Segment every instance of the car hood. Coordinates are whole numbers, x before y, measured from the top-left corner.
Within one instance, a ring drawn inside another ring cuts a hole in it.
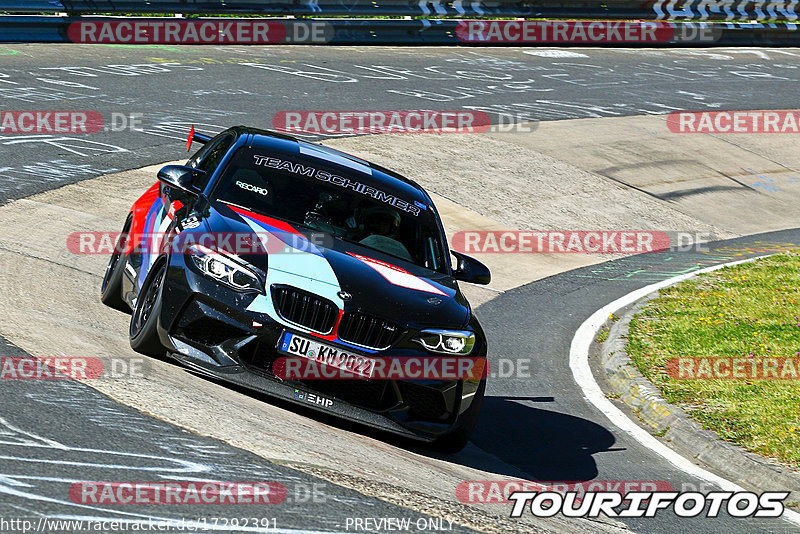
[[[206,220],[210,231],[214,233],[250,234],[257,233],[262,244],[266,244],[266,254],[262,246],[257,253],[239,253],[240,258],[266,273],[267,285],[278,284],[290,285],[329,298],[345,311],[357,311],[385,318],[412,327],[461,328],[469,321],[469,306],[459,289],[457,282],[449,275],[432,271],[353,243],[328,237],[323,240],[325,246],[312,244],[320,242],[310,231],[251,211],[224,204],[215,204]]]

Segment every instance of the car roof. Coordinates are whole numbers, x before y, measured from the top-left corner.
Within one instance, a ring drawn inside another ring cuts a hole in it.
[[[428,204],[433,203],[426,191],[415,182],[395,172],[361,158],[317,143],[313,143],[282,133],[242,126],[238,126],[230,129],[236,133],[237,137],[248,136],[247,146],[262,148],[274,155],[295,156],[301,156],[305,158],[319,158],[325,165],[337,168],[341,173],[349,177],[357,177],[361,181],[369,185],[386,187],[405,195],[413,200],[421,200]]]

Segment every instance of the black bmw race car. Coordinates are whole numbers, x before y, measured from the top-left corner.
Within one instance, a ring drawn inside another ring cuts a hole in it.
[[[419,185],[391,171],[348,154],[281,134],[237,126],[212,138],[191,131],[186,149],[195,141],[204,145],[184,166],[166,166],[158,174],[158,181],[134,203],[102,282],[101,299],[106,305],[132,313],[129,335],[133,350],[154,356],[169,355],[198,372],[345,418],[429,443],[442,450],[457,451],[467,444],[484,396],[487,345],[484,333],[456,281],[489,284],[491,274],[481,262],[456,252],[453,268],[442,224],[429,195]]]

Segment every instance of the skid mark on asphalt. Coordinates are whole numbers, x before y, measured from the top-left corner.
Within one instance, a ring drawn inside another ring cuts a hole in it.
[[[609,281],[658,282],[699,271],[710,266],[752,255],[780,252],[800,247],[800,243],[785,242],[777,243],[765,243],[744,247],[723,247],[705,251],[695,252],[669,252],[648,254],[627,258],[621,262],[609,262],[593,266],[586,270],[573,274],[578,278],[589,278]]]

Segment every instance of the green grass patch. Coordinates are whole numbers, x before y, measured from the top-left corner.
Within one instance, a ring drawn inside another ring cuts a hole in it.
[[[608,327],[604,327],[598,334],[596,338],[596,342],[601,343],[605,342],[608,338],[610,333],[610,329]]]
[[[794,466],[800,466],[800,380],[754,379],[750,378],[678,380],[668,375],[666,362],[679,357],[742,358],[757,364],[771,358],[794,358],[795,365],[800,359],[800,253],[793,251],[752,262],[730,267],[696,277],[662,291],[659,297],[651,301],[630,323],[627,349],[634,363],[645,376],[661,389],[665,399],[680,406],[705,428],[715,431],[724,439],[738,444],[749,450]]]
[[[669,430],[671,426],[667,426],[662,429],[657,431],[653,431],[651,435],[658,437],[664,437]]]

